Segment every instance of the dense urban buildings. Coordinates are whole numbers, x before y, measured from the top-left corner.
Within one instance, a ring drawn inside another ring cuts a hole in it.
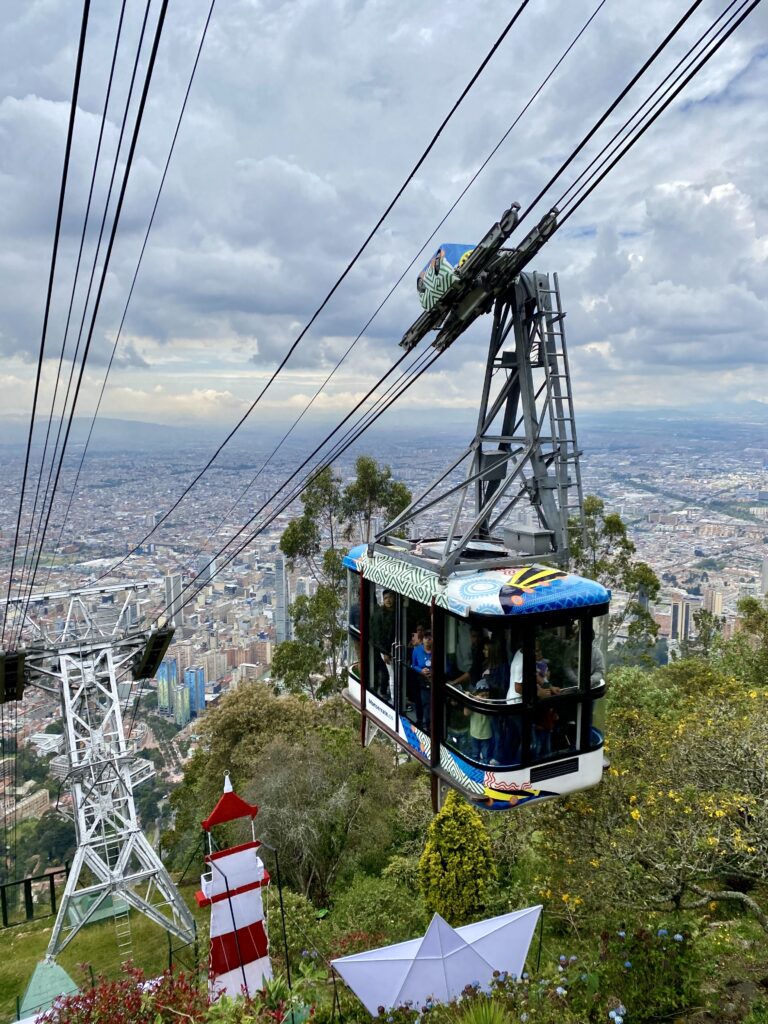
[[[271,492],[305,455],[299,447],[281,451],[250,493],[246,507],[230,509],[263,462],[265,450],[239,449],[225,455],[168,520],[121,566],[113,579],[150,582],[150,590],[140,593],[128,612],[131,623],[162,612],[175,620],[175,636],[155,679],[143,688],[141,700],[182,737],[193,737],[197,719],[227,690],[269,675],[274,645],[292,636],[290,606],[297,596],[313,594],[317,584],[306,565],[291,566],[278,549],[280,536],[301,503],[280,513],[232,562],[222,555],[207,565],[261,503],[269,515]],[[671,651],[693,635],[695,613],[702,608],[716,616],[727,636],[738,627],[737,604],[740,597],[768,593],[768,429],[761,424],[695,423],[639,418],[634,422],[585,423],[580,432],[585,493],[596,493],[627,522],[640,557],[649,562],[662,580],[662,593],[651,610]],[[50,541],[41,563],[36,589],[63,591],[92,582],[134,546],[159,520],[209,453],[206,447],[152,452],[152,473],[146,473],[148,452],[94,450],[89,455],[58,554],[51,559]],[[392,467],[393,473],[414,491],[425,486],[450,460],[464,436],[418,434],[418,439],[403,434],[379,436],[364,449]],[[7,587],[18,495],[19,451],[0,447],[0,586]],[[52,698],[39,690],[26,695],[18,727],[27,742],[45,743],[45,728],[60,716]],[[172,743],[162,743],[178,778],[182,756]],[[151,728],[142,726],[140,743],[146,748],[161,744]],[[352,478],[354,454],[336,468],[346,483]],[[449,511],[436,511],[432,529],[446,528]],[[52,518],[51,538],[57,537],[62,511],[57,505]],[[50,615],[64,614],[64,601],[51,604]],[[51,736],[50,751],[59,750],[59,737]],[[139,688],[135,686],[126,707],[136,700]],[[63,493],[73,477],[64,473]],[[139,722],[145,717],[144,705],[139,703]],[[196,586],[187,586],[198,572]]]

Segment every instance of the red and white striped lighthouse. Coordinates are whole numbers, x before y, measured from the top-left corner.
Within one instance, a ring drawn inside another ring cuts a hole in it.
[[[209,977],[209,993],[212,999],[222,994],[237,995],[243,992],[252,996],[272,974],[267,934],[264,921],[263,891],[269,882],[269,876],[258,853],[261,843],[255,838],[254,821],[259,809],[236,796],[228,775],[225,779],[224,792],[210,816],[201,824],[209,836],[209,853],[204,857],[211,870],[201,877],[201,890],[195,895],[199,906],[211,906]],[[212,827],[246,817],[251,819],[252,840],[241,845],[221,850],[214,850],[211,838]]]

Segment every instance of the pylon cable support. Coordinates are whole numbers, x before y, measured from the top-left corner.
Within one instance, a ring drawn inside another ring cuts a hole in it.
[[[19,501],[7,595],[10,600],[13,580],[30,458],[47,332],[50,311],[68,175],[81,74],[82,70],[90,6],[90,0],[84,0],[83,10],[70,109],[54,237],[39,354],[38,359],[26,451]],[[0,644],[4,644],[7,619],[7,606],[0,640]]]
[[[222,451],[249,417],[271,385],[285,366],[296,349],[358,261],[396,204],[431,152],[445,128],[488,64],[530,1],[523,0],[445,117],[425,149],[388,205],[333,285],[290,346],[262,389],[246,411],[224,439],[204,466],[182,492],[176,501],[126,555],[107,569],[100,579],[110,574],[139,549],[172,514],[212,465]]]
[[[745,0],[740,11],[743,11],[736,21],[731,24],[727,31],[723,30],[722,36],[715,46],[711,47],[710,50],[676,86],[675,90],[668,97],[665,101],[663,107],[656,111],[653,116],[653,120],[643,126],[627,144],[622,151],[618,158],[617,158],[605,169],[602,172],[591,185],[588,192],[579,200],[577,205],[580,205],[597,185],[618,162],[634,145],[644,133],[653,121],[655,121],[662,112],[682,89],[706,63],[714,54],[732,33],[742,22],[748,15],[762,0]],[[260,513],[269,503],[269,500],[245,525],[236,535],[227,542],[227,544],[218,551],[209,562],[206,569],[225,552],[231,543],[241,535]],[[243,544],[238,547],[236,551],[229,555],[223,564],[219,569],[224,568],[257,536],[259,532],[264,529],[267,524],[263,524],[258,530],[251,534],[249,536]],[[284,509],[287,505],[299,495],[312,477],[311,473],[309,478],[292,494],[285,505],[281,504],[280,512]],[[558,223],[551,233],[546,237],[551,237],[551,235],[557,227],[561,226],[565,219],[571,216],[577,206],[575,206],[567,212],[565,218]],[[317,452],[319,450],[315,448],[315,452],[313,452],[296,472],[295,476]],[[182,589],[187,589],[193,585],[196,580],[203,574],[199,574]],[[358,433],[356,435],[352,440],[356,440],[367,426],[372,425],[369,423]],[[187,599],[182,606],[183,607],[196,596],[194,595]],[[382,409],[376,416],[372,422],[376,420],[386,409]],[[331,461],[323,460],[323,465],[319,468],[324,468],[325,464],[330,464]],[[571,163],[570,158],[563,166],[563,170]],[[426,366],[420,371],[419,376],[430,367]],[[592,137],[594,134],[594,129],[589,132],[587,137]],[[285,486],[285,482],[275,493],[277,494]],[[603,122],[605,118],[604,114],[601,118],[599,123]],[[681,20],[676,27],[678,30],[682,22]],[[533,202],[527,209],[530,210],[534,204]],[[708,35],[711,30],[710,28],[704,35]],[[322,447],[326,443],[325,441],[318,447]],[[387,409],[392,403],[391,401],[387,406]],[[434,359],[428,364],[431,366]],[[646,62],[645,67],[648,67],[648,62]],[[663,80],[666,82],[669,76]],[[314,473],[319,472],[318,468]],[[658,91],[659,87],[653,91]],[[162,611],[160,615],[165,614]],[[688,13],[692,13],[692,9]],[[638,78],[635,75],[635,80]],[[346,445],[343,450],[346,450]],[[613,108],[614,104],[609,110]],[[697,6],[695,3],[693,6]]]
[[[30,602],[52,509],[72,425],[76,406],[94,333],[98,313],[113,249],[137,144],[145,107],[166,15],[169,0],[162,0],[140,100],[123,178],[93,308],[72,404],[69,415],[59,462],[33,571],[27,599],[22,615],[23,619]]]
[[[72,487],[54,551],[54,555],[58,552],[69,516],[85,460],[108,381],[139,274],[175,148],[216,2],[212,0],[203,29],[170,146],[139,255],[106,370]],[[50,568],[44,587],[46,589],[51,572]]]
[[[179,563],[178,567],[191,571],[195,562],[207,549],[210,542],[224,525],[237,507],[256,483],[264,471],[343,364],[428,246],[509,136],[513,130],[556,72],[608,0],[600,0],[593,12],[570,42],[554,65],[535,90],[501,137],[469,179],[461,191],[387,293],[301,412],[260,467],[201,545],[186,564]]]

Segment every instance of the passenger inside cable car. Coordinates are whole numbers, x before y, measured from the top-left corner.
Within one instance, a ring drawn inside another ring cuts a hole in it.
[[[346,697],[360,710],[368,724],[376,726],[436,773],[477,799],[490,804],[520,802],[520,794],[554,795],[595,784],[602,774],[604,661],[595,626],[607,612],[609,593],[597,583],[554,570],[546,603],[512,604],[512,614],[486,599],[493,586],[498,594],[509,577],[508,570],[463,575],[457,583],[471,594],[473,586],[484,600],[468,602],[462,613],[450,610],[452,580],[445,589],[437,586],[431,603],[397,591],[394,569],[390,586],[366,578],[352,552],[346,561],[349,571],[349,680]],[[377,555],[378,576],[385,560]],[[546,788],[535,784],[547,780]]]

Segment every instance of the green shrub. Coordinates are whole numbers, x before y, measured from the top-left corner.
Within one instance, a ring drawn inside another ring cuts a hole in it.
[[[486,904],[489,886],[496,876],[490,839],[480,815],[453,789],[448,795],[443,807],[430,824],[425,847],[420,860],[420,886],[425,905],[430,912],[437,912],[452,926],[463,925],[481,915]]]

